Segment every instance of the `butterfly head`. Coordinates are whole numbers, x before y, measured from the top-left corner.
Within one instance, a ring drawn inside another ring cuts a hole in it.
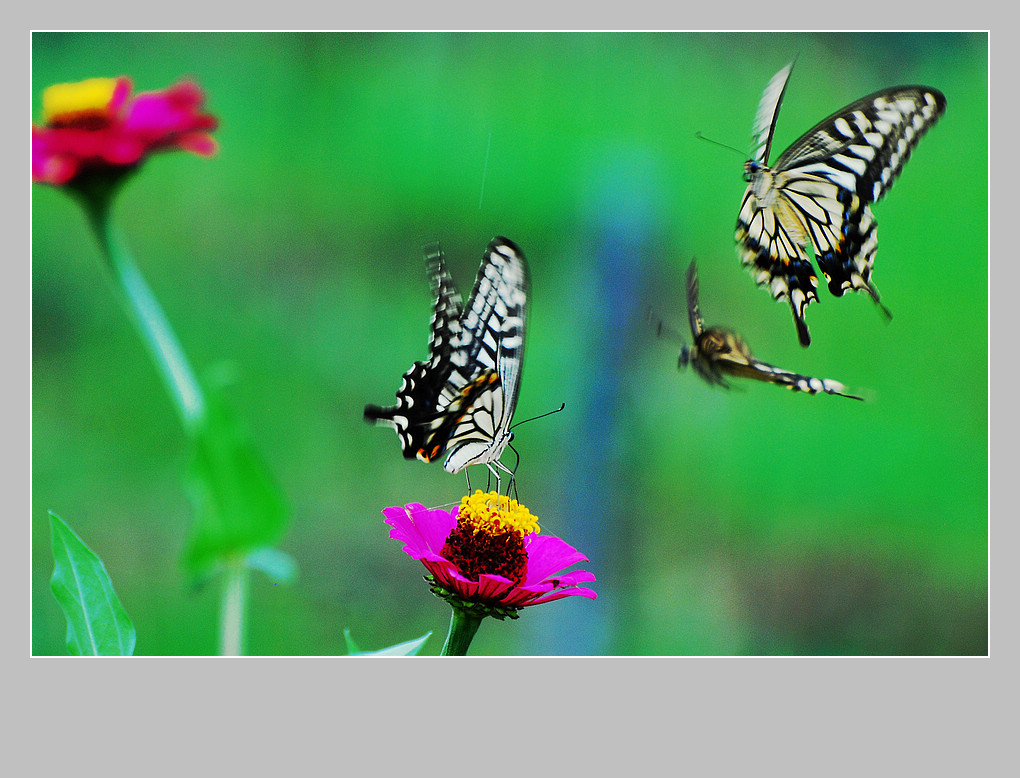
[[[745,161],[743,177],[745,181],[749,183],[757,177],[764,168],[765,166],[753,159]]]

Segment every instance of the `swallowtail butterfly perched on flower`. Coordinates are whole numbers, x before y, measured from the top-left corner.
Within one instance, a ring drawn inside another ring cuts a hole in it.
[[[792,63],[773,76],[760,101],[753,129],[755,147],[743,173],[748,183],[738,217],[736,235],[740,257],[760,286],[767,286],[775,299],[789,299],[801,344],[806,346],[811,342],[803,312],[809,303],[817,300],[817,278],[805,249],[810,241],[814,256],[832,294],[840,298],[848,289],[865,291],[881,306],[878,292],[870,279],[877,246],[876,223],[869,204],[878,201],[891,186],[921,137],[945,111],[946,99],[940,91],[926,86],[904,86],[885,89],[856,101],[827,118],[796,140],[770,168],[768,162],[777,118]]]
[[[757,360],[741,337],[730,330],[720,327],[705,327],[700,312],[698,297],[699,289],[696,262],[692,259],[687,272],[687,302],[689,321],[693,339],[692,348],[682,347],[678,364],[681,368],[689,362],[696,372],[710,384],[729,388],[724,376],[743,377],[778,384],[793,390],[813,394],[821,392],[860,400],[864,398],[845,393],[845,387],[839,382],[829,379],[819,379],[791,372]]]
[[[454,474],[471,465],[485,464],[499,478],[495,468],[510,473],[498,460],[512,438],[510,427],[520,388],[529,275],[522,250],[506,238],[496,236],[487,247],[466,310],[446,266],[443,252],[437,243],[426,247],[425,259],[435,301],[429,343],[429,359],[411,364],[396,394],[396,406],[385,408],[366,404],[364,419],[395,428],[405,458],[431,462],[446,452],[445,470]]]

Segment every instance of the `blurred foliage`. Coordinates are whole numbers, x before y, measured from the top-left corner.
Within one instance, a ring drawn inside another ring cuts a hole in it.
[[[520,428],[519,495],[544,526],[588,554],[599,600],[573,598],[523,611],[518,621],[482,624],[472,654],[986,654],[988,557],[988,51],[986,34],[355,34],[35,33],[33,37],[33,118],[47,84],[128,74],[138,90],[161,89],[183,76],[198,80],[220,122],[218,156],[160,155],[129,183],[116,206],[120,226],[198,371],[228,359],[240,378],[227,392],[292,510],[290,530],[278,546],[297,561],[301,575],[287,587],[256,576],[248,605],[249,651],[262,654],[346,654],[345,627],[367,646],[390,646],[447,627],[449,607],[428,593],[421,567],[388,538],[380,509],[409,502],[452,504],[465,492],[464,477],[402,457],[394,433],[362,422],[364,403],[390,404],[404,369],[425,355],[430,304],[420,247],[441,239],[454,276],[467,292],[487,241],[499,233],[519,243],[531,263],[532,293],[519,421],[566,404],[566,411]],[[137,628],[137,654],[202,654],[215,652],[217,587],[191,588],[179,563],[192,517],[181,476],[189,453],[169,400],[110,290],[82,214],[64,193],[36,185],[33,197],[33,653],[64,654],[64,620],[51,594],[48,510],[69,514],[111,571]],[[947,114],[921,142],[890,194],[875,207],[880,239],[873,279],[895,317],[888,323],[865,296],[823,297],[807,311],[813,344],[800,348],[787,306],[756,287],[732,247],[744,157],[695,136],[746,149],[761,89],[797,55],[776,133],[777,152],[831,111],[879,88],[908,82],[936,86],[948,96]],[[762,360],[871,392],[866,404],[753,384],[723,392],[676,368],[679,341],[657,336],[648,315],[684,332],[683,273],[692,256],[698,257],[705,322],[738,329]],[[438,653],[441,637],[427,642],[423,654]]]

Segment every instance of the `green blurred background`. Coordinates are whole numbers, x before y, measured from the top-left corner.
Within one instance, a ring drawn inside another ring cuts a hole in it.
[[[115,216],[199,372],[227,363],[239,378],[228,392],[287,497],[292,522],[280,547],[298,561],[299,577],[284,587],[256,574],[248,607],[248,651],[254,654],[343,655],[345,627],[368,650],[434,632],[422,654],[439,653],[450,608],[427,592],[420,567],[389,537],[380,509],[413,501],[435,506],[459,500],[465,478],[400,456],[396,435],[361,421],[364,403],[390,404],[406,367],[425,356],[431,304],[420,247],[441,239],[454,275],[466,295],[488,240],[500,233],[519,243],[530,261],[532,289],[519,421],[566,403],[566,411],[518,430],[520,496],[544,526],[590,556],[598,600],[575,598],[523,611],[518,622],[483,622],[472,655],[986,654],[988,594],[988,91],[986,34],[46,34],[33,34],[32,117],[41,120],[41,90],[53,83],[128,74],[138,90],[162,89],[184,76],[197,79],[221,125],[214,159],[171,153],[152,158],[119,197]],[[97,247],[76,204],[58,189],[33,186],[32,652],[64,655],[64,620],[48,587],[52,569],[47,510],[57,511],[103,559],[138,630],[137,654],[214,654],[219,586],[192,586],[179,564],[192,513],[182,483],[188,447],[165,391],[106,279]],[[773,73],[798,56],[779,120],[773,157],[823,116],[872,91],[904,82],[936,86],[948,96],[947,114],[923,140],[887,198],[875,206],[880,238],[873,279],[895,317],[888,323],[865,296],[822,297],[806,312],[814,343],[800,348],[788,307],[755,286],[732,246],[745,156],[696,139],[695,133],[746,150],[759,96]],[[870,393],[866,404],[746,382],[728,393],[676,369],[679,340],[657,336],[649,315],[686,334],[683,271],[698,257],[704,319],[740,330],[761,359]]]

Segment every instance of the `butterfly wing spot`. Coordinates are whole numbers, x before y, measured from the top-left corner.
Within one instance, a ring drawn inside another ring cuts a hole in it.
[[[850,125],[844,117],[838,117],[833,126],[835,130],[845,137],[850,138],[854,137],[856,133],[854,129]]]
[[[431,451],[427,452],[423,449],[419,449],[417,453],[417,458],[421,461],[428,463],[442,453],[439,445],[432,447]]]

